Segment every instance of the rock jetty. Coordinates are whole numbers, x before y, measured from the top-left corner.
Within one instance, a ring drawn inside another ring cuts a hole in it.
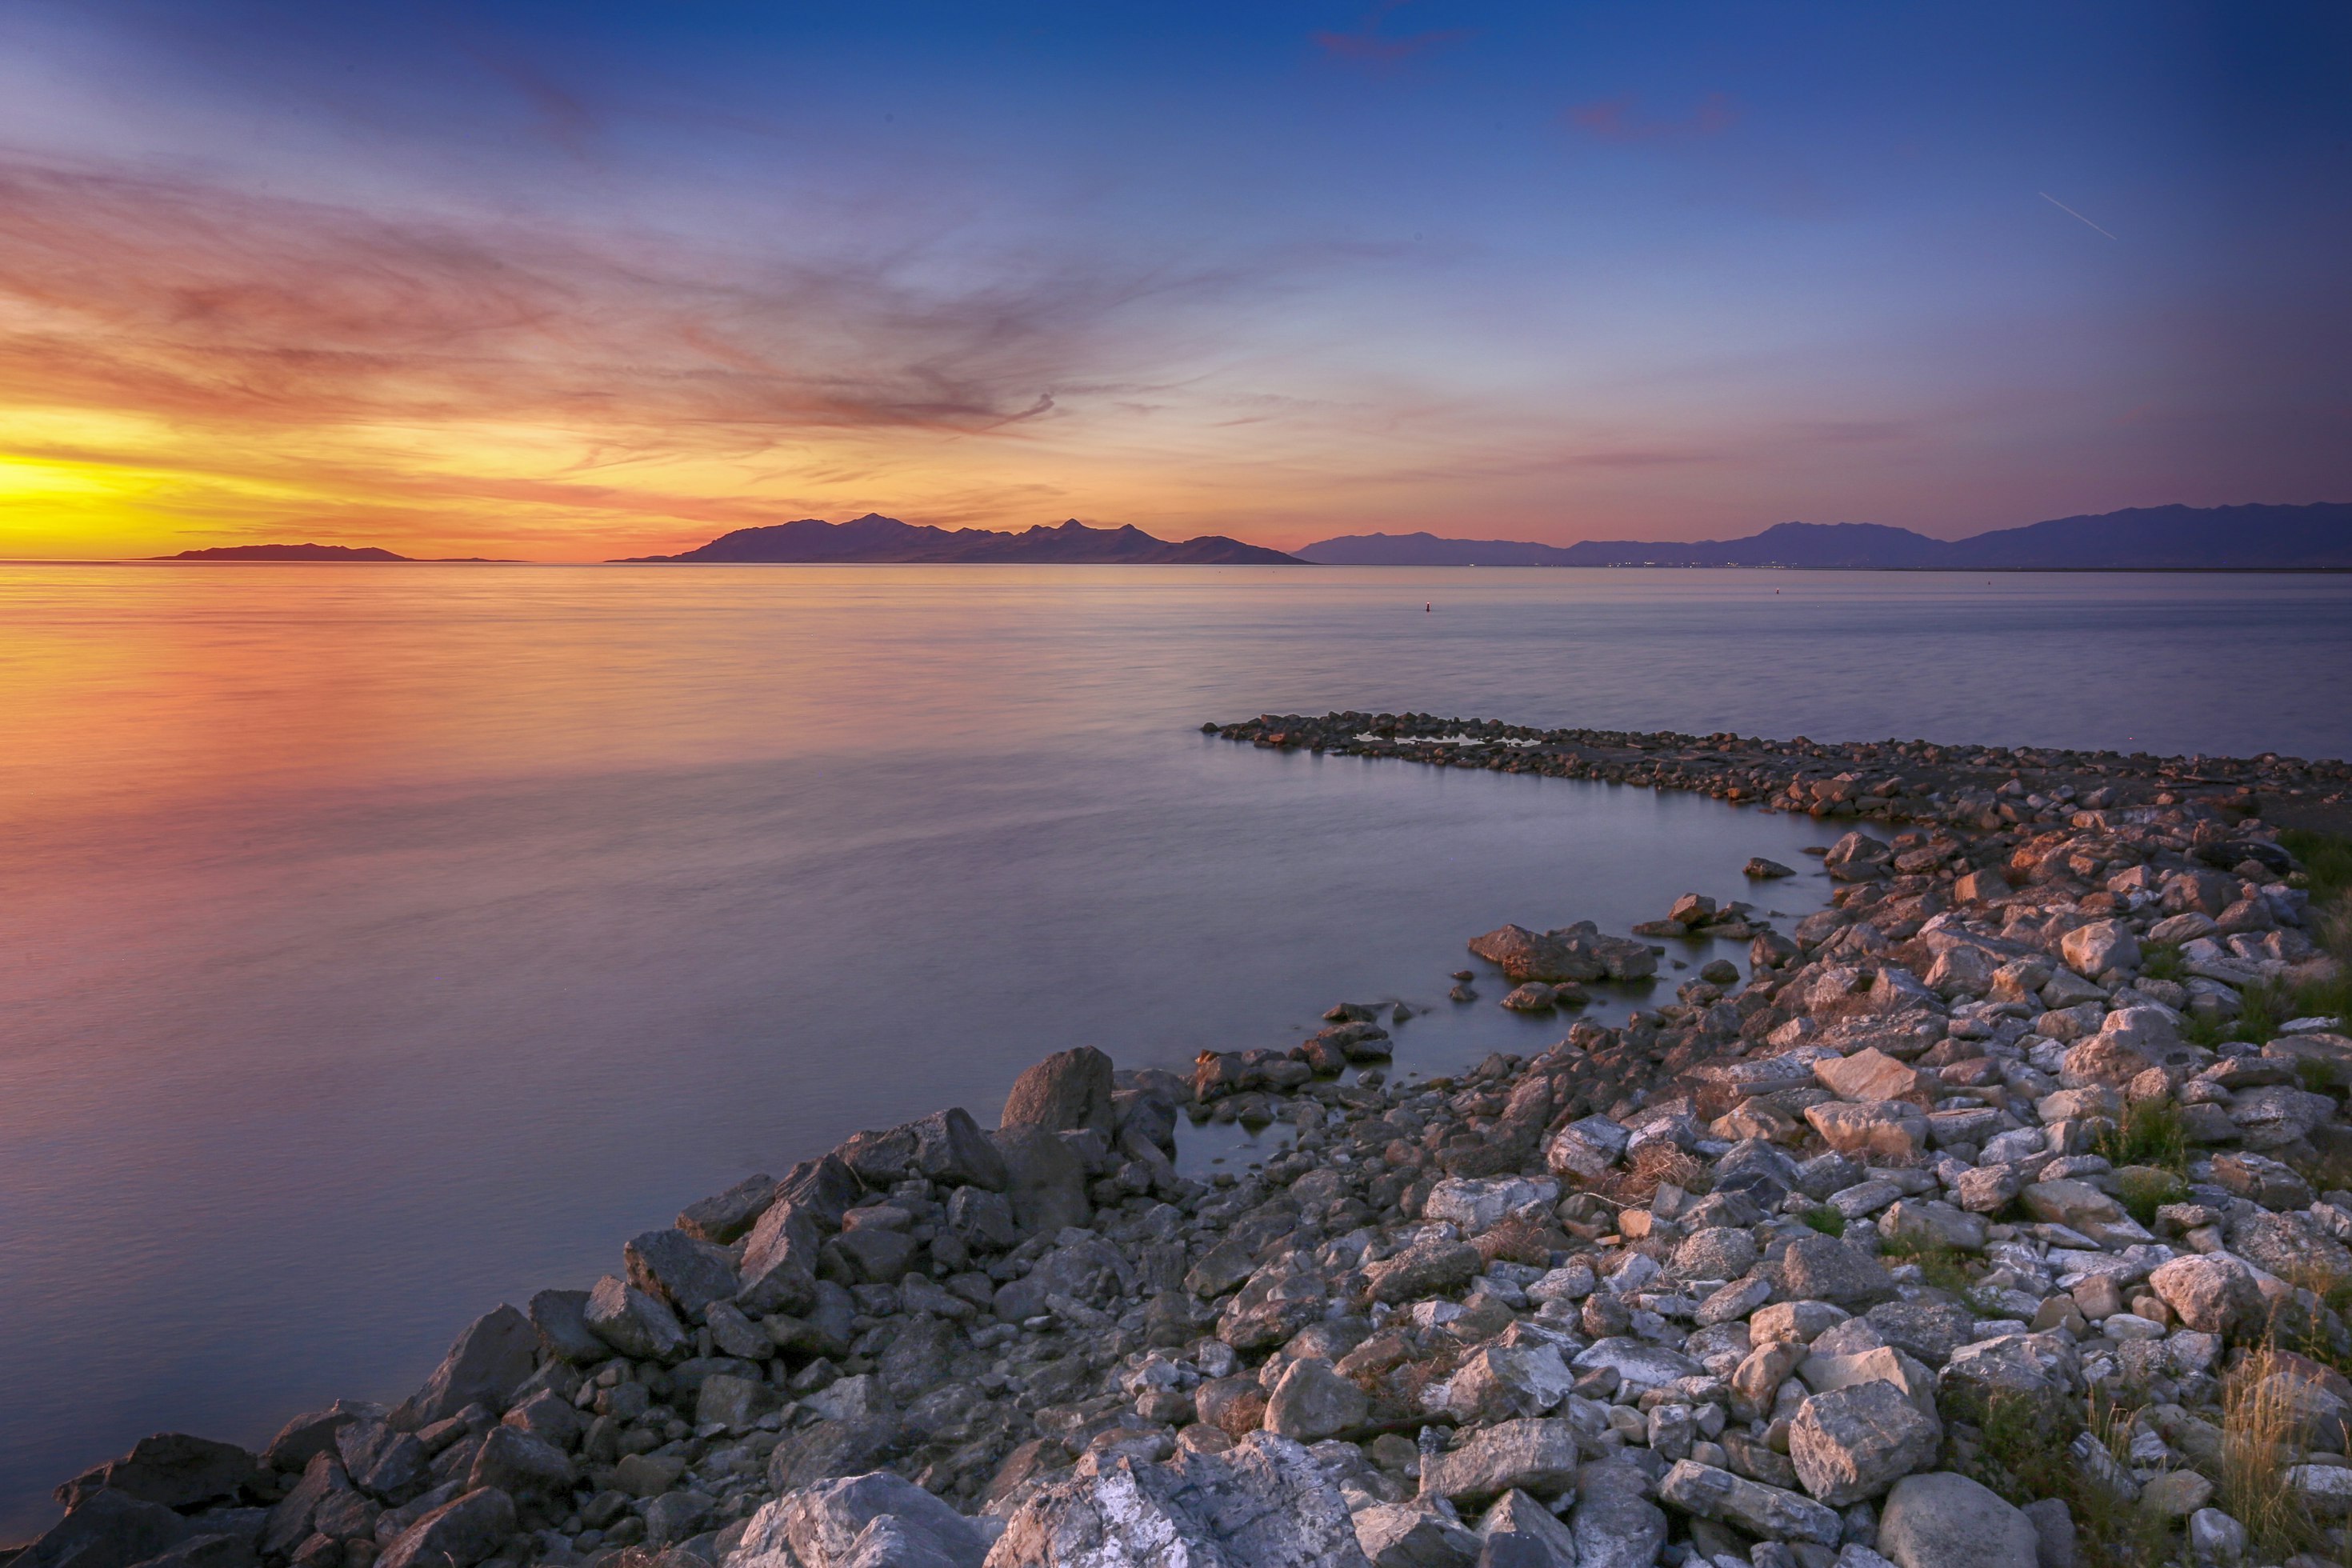
[[[2265,821],[2230,810],[2247,792],[2338,789],[2341,764],[2199,762],[2190,774],[2069,752],[2018,790],[1979,784],[2042,763],[1931,747],[1866,766],[1857,758],[1623,736],[1547,741],[1479,762],[1776,796],[1856,822],[1822,858],[1834,901],[1782,933],[1739,901],[1661,894],[1658,943],[1731,952],[1616,1026],[1580,1018],[1550,1049],[1423,1082],[1388,1077],[1395,1014],[1345,1002],[1293,1050],[1202,1052],[1190,1079],[1065,1050],[1021,1075],[991,1131],[960,1108],[856,1137],[782,1175],[755,1174],[628,1243],[591,1290],[549,1290],[473,1322],[426,1383],[396,1406],[348,1400],[291,1419],[264,1451],[164,1434],[58,1489],[68,1513],[8,1568],[2073,1568],[2167,1560],[2249,1568],[2352,1547],[2352,1329],[2338,1313],[2352,1270],[2352,1044],[2340,1014],[2284,1016],[2281,998],[2343,995],[2340,925]],[[1583,925],[1545,931],[1507,924],[1468,941],[1480,968],[1554,1006],[1656,983],[1661,944]],[[1190,1181],[1173,1160],[1187,1124],[1213,1118],[1289,1122],[1292,1145],[1250,1173]],[[1232,727],[1261,743],[1418,748],[1400,720],[1344,715]]]

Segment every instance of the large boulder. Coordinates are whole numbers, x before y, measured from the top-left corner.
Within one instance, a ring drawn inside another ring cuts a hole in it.
[[[1423,1458],[1423,1490],[1458,1502],[1496,1498],[1509,1490],[1522,1490],[1540,1498],[1555,1497],[1572,1487],[1580,1460],[1574,1426],[1565,1419],[1528,1418],[1508,1421],[1465,1433],[1454,1449]]]
[[[1478,1532],[1482,1546],[1479,1568],[1579,1568],[1577,1543],[1571,1530],[1540,1502],[1523,1492],[1506,1493],[1479,1521]]]
[[[1633,1463],[1622,1461],[1591,1463],[1580,1468],[1575,1479],[1577,1500],[1569,1518],[1579,1568],[1652,1568],[1668,1533],[1668,1521],[1664,1512],[1650,1500],[1649,1476]]]
[[[1832,1547],[1839,1541],[1843,1526],[1838,1515],[1829,1507],[1800,1494],[1740,1477],[1729,1471],[1685,1459],[1677,1461],[1658,1484],[1658,1498],[1669,1506],[1775,1541],[1801,1541]]]
[[[2225,1334],[2237,1328],[2259,1323],[2264,1313],[2264,1300],[2252,1271],[2238,1258],[2225,1254],[2189,1254],[2158,1266],[2149,1275],[2149,1286],[2190,1331]]]
[[[914,1169],[943,1189],[969,1186],[1002,1193],[1009,1178],[1003,1155],[966,1110],[957,1107],[931,1114],[909,1124],[914,1135]]]
[[[1373,1568],[1474,1568],[1480,1554],[1479,1538],[1430,1504],[1419,1500],[1391,1504],[1376,1504],[1355,1513],[1352,1522],[1358,1543]]]
[[[2110,970],[2137,968],[2142,958],[2137,940],[2128,927],[2116,919],[2093,921],[2067,932],[2061,940],[2061,954],[2067,965],[2078,974],[2091,979]]]
[[[1483,1270],[1486,1261],[1476,1249],[1465,1243],[1432,1237],[1414,1242],[1389,1258],[1369,1265],[1364,1271],[1373,1300],[1394,1304],[1462,1288]]]
[[[804,1200],[782,1197],[764,1213],[742,1244],[737,1305],[748,1314],[798,1313],[815,1297],[815,1274],[824,1241],[820,1223],[837,1227],[842,1211],[831,1209],[825,1198]],[[855,1178],[836,1158],[828,1155],[823,1166],[803,1168],[835,1171],[841,1180],[855,1187]],[[822,1220],[827,1211],[833,1215],[829,1223]]]
[[[591,1291],[583,1316],[588,1328],[621,1354],[638,1360],[676,1360],[687,1354],[692,1342],[667,1304],[616,1276],[604,1276]]]
[[[479,1446],[467,1480],[468,1489],[492,1488],[511,1495],[537,1494],[560,1498],[570,1492],[578,1479],[572,1460],[562,1449],[511,1425],[502,1424],[491,1428]]]
[[[1090,1047],[1082,1047],[1052,1055],[1021,1073],[1008,1095],[1000,1122],[1003,1131],[1036,1128],[1048,1132],[1097,1131],[1108,1140],[1116,1133],[1116,1112],[1112,1099],[1114,1068],[1110,1057]]]
[[[496,1552],[516,1530],[517,1517],[512,1499],[503,1491],[486,1488],[469,1491],[425,1514],[391,1542],[377,1561],[377,1568],[471,1568]]]
[[[993,1142],[1006,1169],[1006,1193],[1017,1226],[1029,1235],[1052,1236],[1064,1227],[1085,1226],[1091,1215],[1085,1164],[1057,1132],[1039,1126],[1010,1127],[995,1135]]]
[[[352,1490],[337,1456],[330,1450],[314,1453],[307,1463],[299,1482],[273,1506],[264,1522],[259,1540],[260,1548],[273,1556],[288,1556],[312,1532],[313,1522],[320,1504],[335,1494]]]
[[[773,1177],[759,1173],[722,1192],[687,1206],[674,1222],[677,1229],[698,1239],[724,1246],[745,1236],[775,1199],[777,1183]]]
[[[70,1510],[99,1489],[110,1489],[137,1500],[178,1510],[236,1495],[240,1488],[257,1478],[255,1457],[241,1447],[184,1434],[165,1433],[140,1439],[128,1455],[96,1468],[55,1489],[54,1497]]]
[[[102,1487],[93,1489],[69,1508],[66,1515],[13,1561],[12,1568],[128,1568],[164,1552],[194,1536],[197,1526],[163,1504],[140,1500],[125,1492]]]
[[[1876,1551],[1901,1568],[2039,1568],[2039,1537],[2030,1518],[1981,1484],[1950,1471],[1907,1476],[1894,1486],[1880,1511]]]
[[[1790,1240],[1780,1263],[1781,1295],[1791,1300],[1822,1300],[1850,1310],[1860,1310],[1878,1302],[1892,1300],[1898,1294],[1894,1280],[1875,1257],[1827,1236],[1808,1235]]]
[[[543,1346],[554,1356],[576,1365],[591,1365],[611,1357],[613,1347],[588,1327],[585,1314],[590,1293],[583,1290],[546,1289],[530,1298],[528,1313]],[[276,1462],[274,1444],[272,1462],[279,1468],[291,1468]]]
[[[733,1256],[723,1247],[691,1237],[674,1227],[646,1232],[625,1244],[624,1256],[628,1281],[637,1289],[664,1300],[688,1321],[699,1321],[711,1303],[732,1299],[740,1289]]]
[[[1841,1509],[1877,1495],[1904,1476],[1934,1461],[1941,1445],[1941,1424],[1926,1414],[1893,1383],[1874,1380],[1812,1395],[1804,1401],[1790,1430],[1790,1456],[1804,1489],[1823,1503]]]
[[[501,1413],[534,1370],[540,1337],[525,1315],[509,1305],[502,1305],[463,1331],[432,1376],[394,1415],[394,1425],[408,1430],[421,1429],[478,1403]]]
[[[1291,1361],[1270,1393],[1264,1419],[1265,1430],[1304,1443],[1317,1442],[1361,1426],[1368,1415],[1369,1399],[1359,1386],[1336,1373],[1328,1361],[1315,1356]]]
[[[988,1568],[1368,1568],[1344,1500],[1310,1453],[1295,1442],[1259,1431],[1222,1455],[1189,1450],[1163,1466],[1124,1455],[1090,1454],[1066,1478],[1038,1486],[1014,1513],[986,1560]]]
[[[797,1558],[798,1568],[848,1568],[852,1563],[930,1568],[978,1568],[987,1554],[989,1542],[980,1527],[924,1489],[886,1470],[824,1481],[769,1502],[754,1515],[727,1568],[784,1568]],[[887,1537],[899,1554],[883,1557],[877,1550]]]

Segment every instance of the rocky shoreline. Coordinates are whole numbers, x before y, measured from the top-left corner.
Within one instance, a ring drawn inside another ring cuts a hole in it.
[[[350,1401],[292,1419],[264,1451],[167,1433],[58,1489],[66,1517],[0,1568],[2105,1568],[2178,1558],[2207,1568],[2343,1560],[2352,1504],[2352,1045],[2343,1018],[2345,926],[2278,838],[2280,809],[2342,805],[2345,764],[1542,731],[1418,715],[1336,714],[1206,728],[1256,743],[1693,789],[1843,820],[1822,858],[1835,900],[1783,932],[1745,903],[1661,889],[1658,919],[1628,934],[1503,926],[1471,939],[1454,1004],[1566,1013],[1559,1044],[1442,1079],[1391,1081],[1387,1010],[1343,1002],[1295,1049],[1202,1053],[1189,1079],[1070,1049],[1022,1074],[991,1131],[961,1109],[857,1136],[777,1178],[760,1173],[630,1242],[593,1290],[548,1290],[466,1328],[432,1379],[396,1407]],[[1173,1161],[1188,1122],[1286,1121],[1296,1142],[1258,1171],[1195,1183]],[[1616,989],[1643,1005],[1614,1027],[1574,1011]],[[1667,1002],[1653,994],[1662,957],[1698,965]],[[2285,1002],[2317,997],[2338,1012],[2288,1017]]]

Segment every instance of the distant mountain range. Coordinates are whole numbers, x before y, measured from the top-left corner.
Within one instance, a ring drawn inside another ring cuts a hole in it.
[[[1744,539],[1701,542],[1588,542],[1563,547],[1527,542],[1451,539],[1424,533],[1342,536],[1294,551],[1298,560],[1323,564],[1437,566],[1469,565],[1648,566],[1913,570],[2194,570],[2352,568],[2352,502],[2304,505],[2247,505],[2201,509],[2173,505],[2057,519],[1948,542],[1886,524],[1783,522]]]
[[[1096,530],[1071,519],[1057,526],[1038,525],[1015,533],[973,529],[950,531],[869,514],[840,524],[812,519],[734,531],[698,548],[677,554],[626,558],[632,563],[973,563],[1182,564],[1298,563],[1295,556],[1220,536],[1205,536],[1181,542],[1163,542],[1131,526]]]
[[[270,543],[193,549],[153,559],[179,561],[258,562],[406,563],[420,561],[377,547],[353,547],[307,543]],[[487,563],[491,558],[425,558],[421,563]]]

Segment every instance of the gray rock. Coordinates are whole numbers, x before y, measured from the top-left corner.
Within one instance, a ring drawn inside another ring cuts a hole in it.
[[[1605,1368],[1616,1372],[1623,1382],[1662,1388],[1683,1377],[1705,1374],[1706,1368],[1686,1355],[1642,1339],[1627,1336],[1603,1337],[1575,1355],[1570,1364],[1580,1373]]]
[[[1832,1547],[1840,1539],[1843,1524],[1834,1510],[1811,1499],[1734,1475],[1728,1471],[1686,1459],[1676,1462],[1658,1485],[1660,1500],[1699,1517],[1728,1524],[1765,1539],[1804,1541]]]
[[[1574,1388],[1574,1375],[1557,1347],[1547,1343],[1505,1343],[1497,1339],[1474,1350],[1448,1381],[1446,1405],[1465,1425],[1545,1415],[1565,1400]]]
[[[494,1488],[468,1491],[425,1515],[397,1537],[377,1560],[377,1568],[470,1568],[493,1553],[516,1531],[517,1516],[511,1498]]]
[[[2039,1568],[2076,1568],[2076,1531],[2069,1507],[2063,1499],[2046,1498],[2026,1504],[2022,1510],[2036,1532]]]
[[[1880,1511],[1876,1549],[1900,1568],[2039,1568],[2040,1536],[2025,1514],[1980,1484],[1952,1472],[1933,1472],[1906,1477],[1894,1486]]]
[[[746,1235],[774,1201],[777,1186],[776,1179],[764,1173],[752,1175],[721,1193],[698,1201],[681,1211],[675,1223],[677,1229],[694,1238],[724,1246]]]
[[[566,1453],[577,1447],[584,1432],[585,1420],[572,1404],[551,1389],[543,1389],[520,1400],[504,1417],[504,1423]]]
[[[1306,1448],[1271,1434],[1258,1432],[1223,1454],[1184,1451],[1173,1464],[1158,1465],[1126,1455],[1088,1458],[1066,1479],[1044,1483],[1020,1506],[987,1558],[988,1568],[1160,1568],[1175,1562],[1195,1568],[1368,1568],[1343,1499]]]
[[[292,1418],[281,1428],[263,1456],[263,1464],[269,1469],[296,1473],[304,1470],[314,1455],[334,1451],[336,1435],[341,1428],[364,1415],[381,1416],[387,1414],[383,1406],[343,1399],[326,1411],[308,1413]]]
[[[1006,1193],[1016,1225],[1026,1234],[1051,1236],[1066,1226],[1084,1226],[1091,1214],[1085,1165],[1056,1132],[1044,1128],[1023,1126],[1000,1131],[993,1140],[1006,1167]]]
[[[1509,1492],[1491,1507],[1477,1527],[1481,1542],[1478,1568],[1579,1568],[1576,1541],[1570,1528],[1542,1504],[1524,1492]]]
[[[1855,1311],[1896,1296],[1895,1281],[1874,1257],[1826,1236],[1808,1235],[1790,1241],[1780,1262],[1781,1294],[1790,1300],[1821,1300]]]
[[[1665,1513],[1648,1499],[1649,1479],[1634,1463],[1616,1462],[1584,1465],[1576,1477],[1578,1500],[1569,1519],[1579,1568],[1652,1568],[1666,1538],[1668,1522]]]
[[[414,1498],[430,1484],[430,1455],[415,1436],[397,1430],[383,1418],[364,1418],[345,1426],[337,1435],[337,1452],[345,1472],[356,1487],[387,1503],[398,1505]]]
[[[463,1331],[432,1376],[394,1415],[394,1426],[418,1430],[478,1404],[501,1413],[534,1371],[540,1338],[524,1313],[503,1304]]]
[[[792,1205],[822,1229],[838,1229],[846,1208],[862,1195],[863,1189],[856,1175],[834,1154],[829,1153],[815,1160],[798,1163],[775,1186],[774,1205]]]
[[[1457,1522],[1422,1502],[1379,1504],[1358,1512],[1352,1519],[1357,1542],[1373,1568],[1474,1568],[1480,1554],[1480,1539]]]
[[[1338,1375],[1328,1360],[1310,1357],[1290,1363],[1270,1394],[1264,1420],[1265,1430],[1305,1444],[1317,1442],[1359,1427],[1365,1422],[1369,1408],[1369,1398],[1356,1384]]]
[[[12,1568],[127,1568],[168,1551],[197,1534],[197,1527],[164,1505],[140,1500],[121,1490],[100,1488],[89,1492],[13,1561]]]
[[[590,1293],[584,1290],[542,1290],[531,1298],[528,1312],[543,1345],[551,1354],[576,1365],[591,1365],[610,1358],[614,1348],[588,1327],[585,1315]]]
[[[646,1546],[656,1549],[669,1547],[685,1541],[700,1531],[711,1518],[716,1509],[715,1500],[700,1492],[688,1489],[669,1491],[653,1500],[645,1510]]]
[[[1112,1100],[1114,1068],[1110,1058],[1091,1047],[1082,1047],[1052,1055],[1020,1074],[1008,1096],[999,1125],[1004,1133],[1024,1129],[1055,1131],[1098,1131],[1108,1140],[1116,1132],[1116,1113]]]
[[[815,1297],[815,1275],[824,1243],[819,1223],[825,1210],[826,1198],[805,1202],[782,1195],[793,1178],[779,1185],[779,1198],[760,1219],[745,1241],[738,1272],[740,1285],[735,1302],[745,1312],[757,1315],[801,1311]],[[805,1184],[831,1188],[831,1172],[854,1187],[855,1179],[839,1161],[829,1154],[824,1161],[794,1169],[811,1173]],[[837,1228],[842,1211],[835,1210],[828,1225]]]
[[[637,1360],[675,1360],[686,1354],[691,1343],[667,1304],[616,1276],[604,1276],[592,1290],[583,1316],[589,1329],[623,1354]]]
[[[1370,1265],[1364,1271],[1374,1300],[1394,1304],[1461,1289],[1484,1269],[1486,1260],[1468,1244],[1433,1237],[1415,1242],[1391,1258]]]
[[[915,1136],[915,1170],[941,1187],[969,1186],[999,1193],[1006,1187],[1008,1175],[1003,1156],[968,1112],[959,1107],[931,1114],[910,1124]]]
[[[332,1494],[352,1490],[339,1458],[331,1451],[313,1454],[299,1480],[270,1510],[259,1539],[262,1549],[275,1556],[289,1556],[311,1532],[319,1506]]]
[[[1874,1380],[1812,1395],[1804,1401],[1790,1428],[1790,1456],[1805,1491],[1834,1509],[1875,1497],[1906,1474],[1934,1462],[1941,1444],[1941,1424],[1923,1412],[1892,1383]]]
[[[1573,1484],[1580,1458],[1574,1426],[1566,1419],[1522,1418],[1467,1432],[1451,1450],[1423,1458],[1423,1490],[1454,1501],[1491,1500],[1515,1489],[1542,1498],[1558,1496]]]
[[[574,1487],[578,1476],[572,1461],[562,1450],[513,1426],[502,1424],[486,1434],[467,1476],[467,1489],[492,1488],[513,1496],[537,1494],[562,1497]]]
[[[735,1297],[739,1289],[734,1258],[723,1247],[689,1236],[673,1227],[643,1233],[625,1245],[624,1254],[627,1280],[638,1289],[663,1300],[688,1321],[699,1321],[709,1304]]]
[[[2019,1397],[2053,1404],[2068,1396],[2079,1373],[2079,1360],[2071,1343],[2050,1334],[2010,1334],[1966,1345],[1954,1352],[1937,1376],[1937,1394],[1947,1408],[1972,1416],[2000,1397]]]
[[[2189,1518],[2189,1541],[2192,1561],[2201,1568],[2235,1568],[2247,1553],[2250,1540],[2244,1526],[2224,1511],[2210,1507],[2200,1510]],[[2065,1564],[2044,1563],[2042,1568],[2073,1568],[2071,1562]]]
[[[255,1457],[238,1447],[184,1434],[165,1433],[139,1439],[129,1454],[96,1468],[56,1488],[52,1494],[69,1510],[100,1489],[111,1489],[137,1500],[178,1509],[236,1495],[242,1486],[258,1478]]]
[[[1731,1280],[1742,1278],[1756,1262],[1759,1252],[1752,1236],[1745,1229],[1720,1226],[1696,1231],[1680,1242],[1674,1256],[1673,1270],[1683,1279]]]
[[[704,1324],[710,1331],[714,1344],[722,1354],[747,1360],[762,1360],[772,1354],[774,1347],[765,1330],[749,1320],[731,1301],[712,1302],[705,1310]]]

